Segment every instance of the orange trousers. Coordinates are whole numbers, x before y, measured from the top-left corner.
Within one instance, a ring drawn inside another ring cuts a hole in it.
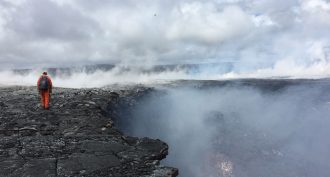
[[[41,92],[40,90],[41,101],[41,105],[44,109],[48,109],[49,108],[50,96],[49,90],[42,90]]]

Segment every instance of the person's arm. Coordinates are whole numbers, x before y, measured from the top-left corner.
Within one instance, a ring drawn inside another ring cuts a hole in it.
[[[37,82],[37,89],[39,93],[40,91],[39,87],[41,79],[41,78],[40,76]]]

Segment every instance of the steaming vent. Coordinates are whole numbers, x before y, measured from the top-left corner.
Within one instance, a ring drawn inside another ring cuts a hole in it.
[[[149,136],[162,139],[169,143],[169,155],[163,163],[177,166],[180,170],[180,176],[187,177],[250,177],[261,176],[274,177],[313,176],[322,177],[329,176],[329,165],[330,145],[327,140],[330,124],[328,116],[330,112],[330,107],[328,103],[330,99],[330,82],[326,80],[237,80],[233,81],[178,81],[174,83],[151,88],[137,88],[135,96],[121,98],[118,112],[120,118],[117,123],[125,133],[140,137]]]

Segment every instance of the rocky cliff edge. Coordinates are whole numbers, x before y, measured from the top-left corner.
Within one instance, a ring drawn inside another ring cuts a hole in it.
[[[160,160],[164,159],[168,153],[168,145],[160,140],[156,140],[147,138],[136,138],[123,135],[114,125],[113,120],[116,118],[114,113],[107,111],[108,107],[115,105],[121,93],[103,89],[73,89],[55,88],[52,95],[51,110],[44,110],[40,108],[38,95],[35,87],[0,87],[0,177],[21,177],[25,176],[38,177],[67,177],[71,176],[98,177],[133,177],[137,176],[150,177],[174,177],[178,175],[178,170],[174,168],[159,165]]]

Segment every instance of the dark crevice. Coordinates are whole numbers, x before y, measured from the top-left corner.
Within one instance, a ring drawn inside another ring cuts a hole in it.
[[[55,176],[58,176],[58,158],[56,158],[55,161],[55,172],[54,170]]]

